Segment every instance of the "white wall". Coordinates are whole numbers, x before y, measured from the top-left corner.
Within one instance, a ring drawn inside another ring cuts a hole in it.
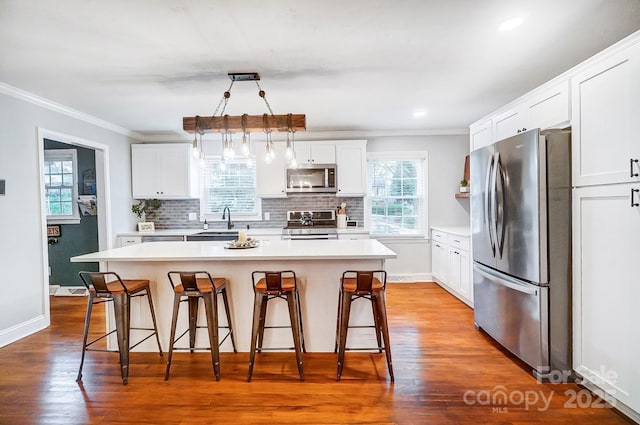
[[[453,196],[459,190],[459,183],[463,176],[465,156],[469,153],[469,135],[435,135],[431,136],[374,137],[368,138],[367,152],[428,151],[428,225],[453,226],[469,226],[469,199],[458,199]],[[428,238],[418,240],[388,239],[380,240],[399,255],[396,260],[387,260],[386,267],[391,279],[407,281],[431,279],[431,251],[430,242]]]
[[[0,306],[0,347],[49,325],[47,272],[44,267],[46,251],[42,245],[46,243],[45,224],[41,218],[42,195],[39,180],[38,128],[44,129],[108,145],[110,161],[109,171],[111,191],[111,241],[116,233],[133,229],[133,222],[129,211],[131,200],[130,167],[130,137],[114,132],[24,100],[19,95],[9,96],[7,86],[1,85],[0,90],[0,179],[6,179],[6,196],[0,196]]]

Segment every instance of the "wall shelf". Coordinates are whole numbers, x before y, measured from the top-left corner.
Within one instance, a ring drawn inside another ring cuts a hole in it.
[[[470,193],[468,192],[464,192],[466,193],[457,193],[455,194],[455,198],[470,198]]]

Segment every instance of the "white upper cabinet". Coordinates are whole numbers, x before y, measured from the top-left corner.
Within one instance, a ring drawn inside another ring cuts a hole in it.
[[[562,128],[570,125],[571,116],[570,111],[569,81],[565,80],[546,89],[540,91],[528,98],[525,104],[524,113],[526,115],[525,126],[526,129],[537,128],[543,129],[556,128]]]
[[[366,141],[340,141],[336,143],[337,191],[336,196],[365,196],[367,191],[367,174],[366,151]]]
[[[512,136],[526,129],[527,127],[526,116],[524,112],[525,107],[523,104],[500,114],[493,119],[493,129],[494,141],[501,140]]]
[[[499,111],[491,117],[470,126],[470,147],[472,151],[533,128],[547,129],[552,128],[562,128],[570,125],[570,111],[569,78],[542,88],[524,96],[508,108]]]
[[[296,159],[300,165],[321,164],[336,164],[336,145],[332,142],[309,142],[305,141],[303,142],[295,142],[294,147],[296,154]]]
[[[640,137],[636,125],[640,116],[640,43],[591,66],[574,77],[572,81],[572,96],[573,118],[572,122],[573,154],[573,186],[580,186],[640,181],[640,163],[635,161],[640,160]]]
[[[183,143],[169,143],[165,144],[135,144],[131,145],[132,158],[131,162],[132,176],[132,197],[138,199],[186,199],[198,196],[198,169],[191,152],[191,144]]]
[[[537,91],[526,96],[513,107],[495,116],[492,120],[494,141],[501,140],[534,128],[546,129],[551,128],[564,127],[569,125],[570,115],[569,81],[565,80],[550,87]]]
[[[471,150],[476,150],[493,143],[493,129],[492,122],[490,119],[483,122],[472,125],[470,128]]]
[[[285,143],[274,143],[275,156],[270,164],[265,163],[266,146],[265,142],[256,142],[256,180],[257,178],[256,192],[258,197],[267,198],[277,198],[286,197],[285,148]]]

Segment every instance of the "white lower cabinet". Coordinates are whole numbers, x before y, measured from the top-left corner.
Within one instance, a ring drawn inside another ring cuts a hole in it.
[[[128,246],[129,245],[138,244],[142,243],[142,238],[139,236],[118,236],[117,241],[118,239],[118,247]]]
[[[469,249],[470,242],[468,236],[462,236],[458,234],[445,232],[438,230],[432,230],[432,273],[434,280],[442,286],[442,287],[467,304],[471,306],[473,303],[471,279],[471,267]]]
[[[637,305],[640,299],[640,206],[632,205],[640,203],[640,192],[631,192],[640,189],[640,183],[584,187],[573,190],[573,271],[574,275],[573,304],[573,356],[574,370],[606,393],[607,399],[611,397],[640,413],[640,368],[638,364],[640,357],[640,309]]]

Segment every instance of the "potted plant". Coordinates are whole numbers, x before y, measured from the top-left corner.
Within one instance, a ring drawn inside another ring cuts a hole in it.
[[[136,214],[138,218],[142,220],[138,225],[138,231],[154,231],[154,223],[147,221],[148,218],[152,218],[161,205],[161,201],[157,199],[143,199],[132,205],[131,211]]]
[[[466,179],[462,179],[460,182],[460,192],[463,193],[469,192],[469,184],[467,180]]]

